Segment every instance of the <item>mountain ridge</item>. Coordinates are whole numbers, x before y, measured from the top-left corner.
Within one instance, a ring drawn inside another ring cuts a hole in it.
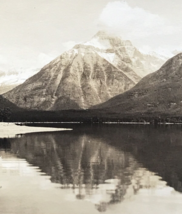
[[[182,113],[182,88],[181,84],[182,78],[182,53],[181,53],[170,59],[157,71],[144,77],[139,83],[131,89],[123,94],[118,95],[103,103],[92,108],[97,109],[103,109],[112,112],[121,113],[119,112],[132,113],[144,113],[159,112],[166,113],[164,112],[173,113]]]
[[[70,50],[64,53],[43,67],[38,73],[31,77],[22,84],[7,93],[3,94],[3,96],[21,108],[43,110],[54,110],[77,109],[87,109],[93,106],[106,101],[111,98],[130,89],[141,79],[142,73],[147,71],[148,62],[140,63],[140,57],[146,58],[132,45],[131,41],[123,41],[118,37],[114,37],[102,32],[98,32],[90,41],[85,43],[76,45]],[[96,46],[100,45],[101,49]]]

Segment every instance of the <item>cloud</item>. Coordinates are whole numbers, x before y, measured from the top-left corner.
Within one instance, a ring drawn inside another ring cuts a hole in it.
[[[181,33],[181,27],[177,25],[171,24],[170,21],[156,14],[150,12],[138,7],[131,7],[127,2],[123,1],[114,1],[116,2],[111,2],[106,5],[101,14],[99,20],[99,24],[103,29],[111,31],[119,34],[125,39],[129,39],[135,42],[140,45],[149,45],[150,40],[150,45],[156,46],[165,42],[163,36],[167,36],[165,43],[167,43],[171,36],[175,34]]]
[[[8,61],[6,57],[2,55],[0,55],[0,64],[6,64]]]

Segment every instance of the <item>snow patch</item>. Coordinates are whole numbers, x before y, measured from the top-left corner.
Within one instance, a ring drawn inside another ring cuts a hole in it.
[[[93,46],[100,49],[108,49],[112,48],[112,47],[109,41],[107,40],[101,40],[98,38],[94,38],[89,41],[85,43],[84,44],[84,45]]]
[[[115,58],[115,53],[107,53],[99,52],[98,55],[110,62],[113,63]]]

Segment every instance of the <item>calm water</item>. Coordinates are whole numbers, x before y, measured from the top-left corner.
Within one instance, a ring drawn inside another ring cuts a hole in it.
[[[76,127],[72,132],[40,133],[23,135],[21,138],[7,139],[0,139],[0,214],[92,214],[103,212],[110,214],[182,214],[182,127],[159,127],[157,128],[149,126],[99,126],[97,127]]]

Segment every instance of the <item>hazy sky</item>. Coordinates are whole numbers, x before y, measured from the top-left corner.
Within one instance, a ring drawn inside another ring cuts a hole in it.
[[[57,56],[77,43],[89,40],[99,30],[108,30],[119,34],[122,38],[131,40],[135,46],[146,51],[160,51],[164,49],[167,51],[178,49],[182,49],[182,4],[181,0],[130,0],[123,1],[106,0],[0,0],[0,24],[1,28],[0,37],[0,70],[9,73],[17,72],[30,73],[41,67]]]

